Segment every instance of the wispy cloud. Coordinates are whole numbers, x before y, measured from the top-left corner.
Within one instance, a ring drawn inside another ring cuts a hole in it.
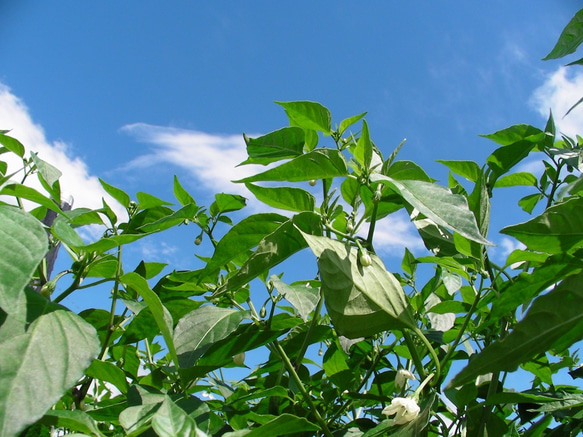
[[[566,113],[583,95],[583,73],[578,70],[574,67],[560,67],[551,74],[547,76],[543,84],[534,91],[531,100],[531,105],[542,117],[547,118],[550,110],[552,110],[558,130],[570,136],[583,133],[583,104],[576,108],[568,115],[564,117]]]
[[[139,156],[131,161],[126,168],[146,168],[163,163],[171,164],[183,169],[204,188],[218,192],[223,191],[248,196],[249,193],[242,184],[233,184],[232,181],[243,178],[252,174],[257,170],[250,166],[235,167],[247,158],[245,145],[242,135],[221,135],[211,134],[199,131],[152,125],[143,123],[136,123],[123,126],[121,130],[140,142],[152,144],[150,152]]]
[[[60,140],[52,142],[47,139],[43,128],[32,120],[29,110],[23,101],[11,92],[9,87],[0,82],[0,129],[10,130],[9,135],[18,139],[26,148],[28,152],[36,152],[40,158],[50,163],[62,172],[61,185],[64,200],[69,196],[73,198],[75,207],[98,208],[102,206],[101,197],[109,198],[95,176],[91,175],[85,162],[73,155],[68,145]],[[11,154],[3,154],[2,159],[8,161],[9,171],[16,171],[21,165],[20,160]],[[35,188],[43,190],[37,182]],[[112,207],[116,206],[115,201],[111,200]]]

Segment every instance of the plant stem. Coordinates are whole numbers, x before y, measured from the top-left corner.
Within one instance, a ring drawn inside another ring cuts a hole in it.
[[[430,354],[435,365],[435,374],[436,378],[434,380],[431,385],[435,385],[439,380],[441,376],[441,367],[439,359],[435,350],[429,341],[422,332],[419,328],[415,328],[414,331],[420,338],[427,347]]]
[[[418,353],[417,349],[411,336],[407,330],[403,330],[403,335],[408,348],[411,354],[413,362],[415,366],[421,380],[424,380],[426,376],[422,361]]]
[[[329,437],[333,437],[333,436],[326,423],[320,414],[310,395],[307,392],[301,380],[289,358],[277,340],[276,339],[273,343],[275,350],[282,360],[290,375],[298,387],[309,406],[317,421],[321,428],[321,429],[325,436]]]

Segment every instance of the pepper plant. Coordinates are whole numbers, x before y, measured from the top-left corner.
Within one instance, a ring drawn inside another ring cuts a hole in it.
[[[581,376],[575,346],[583,337],[583,219],[582,138],[569,138],[556,132],[552,114],[543,129],[522,123],[484,136],[492,141],[492,151],[483,165],[472,161],[440,161],[450,172],[447,186],[440,185],[415,162],[398,159],[399,146],[386,157],[373,141],[363,113],[333,124],[329,110],[318,102],[278,102],[289,118],[289,125],[257,138],[244,137],[249,158],[241,165],[257,164],[266,168],[235,183],[243,184],[269,212],[245,213],[246,198],[221,192],[208,207],[199,204],[175,177],[173,202],[140,191],[133,196],[103,181],[102,186],[118,206],[104,200],[101,209],[67,208],[61,197],[60,172],[2,130],[0,153],[16,155],[23,162],[19,169],[0,161],[0,435],[175,436],[429,436],[578,435],[583,427],[583,391],[559,376],[569,370],[575,384]],[[180,231],[213,249],[199,270],[180,271],[143,259],[134,269],[125,260],[128,245],[188,222]],[[533,217],[499,231],[523,244],[499,266],[491,258],[490,208],[501,191],[518,188],[529,191],[516,205]],[[399,271],[389,271],[378,254],[377,223],[396,213],[407,214],[427,249],[421,254],[405,249]],[[88,290],[110,293],[110,309],[88,308],[76,314],[65,306],[68,296]],[[541,175],[517,171],[517,165],[535,156],[545,164]],[[56,273],[51,272],[55,252],[72,259],[69,267]],[[301,252],[302,272],[288,280],[285,260],[297,261]],[[102,237],[89,243],[79,231],[89,225],[102,229]],[[262,357],[255,368],[245,367],[245,353]],[[565,34],[583,35],[571,22],[556,45],[565,44]],[[516,390],[516,375],[528,381],[530,389]],[[226,377],[225,368],[237,368],[237,381]]]

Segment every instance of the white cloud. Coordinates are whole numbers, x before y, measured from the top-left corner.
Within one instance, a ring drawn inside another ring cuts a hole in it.
[[[37,152],[39,157],[62,171],[61,186],[64,201],[69,196],[73,197],[74,207],[98,208],[102,206],[101,199],[107,196],[96,177],[91,175],[87,166],[79,157],[73,157],[66,143],[58,141],[51,142],[46,138],[43,128],[32,120],[28,109],[23,101],[12,93],[9,87],[0,82],[0,119],[2,124],[0,129],[10,130],[9,135],[19,140],[25,147],[28,153]],[[17,170],[22,164],[13,154],[4,154],[1,158],[9,163],[9,172]],[[111,206],[115,207],[115,201],[111,200]],[[35,188],[40,188],[40,184],[36,183]]]
[[[381,254],[402,257],[405,247],[412,251],[416,251],[424,249],[424,245],[409,217],[405,212],[402,211],[386,217],[378,221],[375,226],[374,241],[376,250]]]
[[[577,134],[583,134],[583,104],[574,109],[570,114],[564,117],[567,112],[579,99],[583,97],[583,72],[573,67],[559,67],[556,71],[548,76],[540,87],[535,90],[531,99],[531,103],[535,110],[546,119],[551,108],[559,131],[573,137]]]
[[[231,181],[240,179],[255,173],[254,166],[235,167],[247,158],[245,143],[241,134],[235,135],[214,135],[198,131],[151,125],[143,123],[125,125],[121,130],[127,133],[138,141],[152,144],[155,146],[150,153],[139,156],[130,162],[125,168],[146,168],[163,162],[177,166],[187,171],[203,187],[216,192],[226,192],[243,195],[250,198],[249,193],[242,184],[233,184]]]

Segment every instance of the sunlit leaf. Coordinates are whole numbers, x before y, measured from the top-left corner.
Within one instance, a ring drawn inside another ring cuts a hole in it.
[[[560,58],[572,53],[575,52],[578,47],[583,41],[583,8],[575,14],[563,30],[555,46],[547,56],[542,59],[547,60]]]
[[[129,387],[127,382],[125,373],[116,365],[110,362],[98,360],[93,360],[86,372],[86,374],[97,379],[108,382],[112,384],[123,393],[127,393]]]
[[[21,158],[24,157],[25,148],[20,141],[12,137],[5,134],[6,130],[0,134],[0,143],[7,149],[14,153]]]
[[[352,152],[355,158],[361,165],[365,169],[369,169],[371,161],[373,149],[372,144],[370,137],[368,126],[365,120],[363,120],[363,125],[361,134],[354,149],[353,148]]]
[[[39,423],[56,428],[64,428],[85,433],[88,435],[97,436],[102,436],[103,434],[99,430],[97,422],[85,412],[80,410],[58,410],[54,409],[47,412],[42,418]],[[70,436],[74,434],[66,434]]]
[[[128,208],[131,200],[129,195],[122,190],[107,183],[101,179],[98,180],[104,189],[111,197],[119,202],[123,207]]]
[[[274,208],[297,212],[308,211],[314,211],[315,198],[308,192],[302,189],[293,187],[263,187],[247,183],[245,185],[255,196],[260,201]]]
[[[476,162],[470,161],[441,160],[437,160],[437,162],[441,163],[448,167],[452,172],[462,176],[472,182],[476,182],[481,172],[480,168]]]
[[[319,103],[307,101],[294,101],[292,102],[274,102],[284,107],[284,108],[292,126],[298,126],[302,128],[320,131],[326,134],[330,134],[331,130],[331,115],[328,109]]]
[[[48,250],[48,239],[41,223],[29,214],[17,208],[6,205],[0,205],[0,256],[0,306],[5,312],[10,313],[14,311],[20,296],[24,289],[31,279],[34,271]]]
[[[278,181],[283,181],[296,182],[331,178],[335,177],[346,176],[348,171],[344,157],[339,151],[330,149],[317,149],[313,151],[297,157],[285,163],[261,173],[236,181],[237,182]]]
[[[265,165],[280,160],[294,157],[302,154],[305,143],[305,135],[304,130],[298,127],[293,126],[283,128],[257,138],[250,138],[244,134],[247,151],[249,158],[241,164],[261,164]]]
[[[260,437],[271,436],[275,437],[280,436],[303,432],[315,432],[320,430],[320,428],[303,417],[296,416],[286,413],[285,413],[257,428],[253,429],[248,433],[244,435],[247,437]]]
[[[0,418],[0,435],[15,435],[27,425],[41,418],[45,412],[59,400],[66,390],[71,388],[77,382],[98,352],[100,347],[95,329],[77,315],[65,310],[57,310],[41,316],[32,323],[26,333],[0,343]]]
[[[315,288],[311,288],[308,284],[303,284],[289,285],[280,280],[278,276],[272,275],[270,280],[281,295],[293,305],[298,311],[303,320],[307,321],[309,316],[316,306],[319,299],[319,290]]]
[[[152,426],[157,435],[161,437],[192,436],[196,429],[195,421],[182,409],[178,406],[167,396],[152,418]]]
[[[436,224],[450,229],[469,239],[478,243],[488,245],[492,244],[482,236],[478,228],[474,214],[470,211],[465,197],[453,193],[448,189],[432,183],[414,180],[398,181],[387,176],[375,174],[371,176],[373,180],[386,183],[397,192],[413,207],[430,219]]]

